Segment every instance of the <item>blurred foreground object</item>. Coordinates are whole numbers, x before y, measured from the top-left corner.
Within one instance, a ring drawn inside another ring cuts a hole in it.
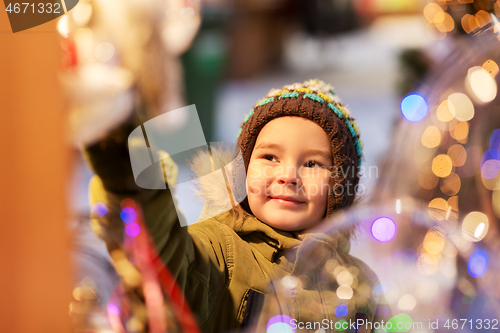
[[[164,113],[183,106],[182,89],[182,71],[177,57],[188,48],[200,24],[200,2],[196,0],[155,0],[145,1],[89,0],[79,2],[78,6],[58,22],[58,31],[63,38],[62,45],[65,52],[63,59],[63,70],[60,76],[69,100],[71,133],[73,141],[85,147],[107,147],[120,144],[119,156],[107,156],[109,163],[102,163],[107,168],[112,161],[125,168],[130,167],[126,142],[131,124],[137,125]],[[75,287],[70,308],[76,331],[117,332],[186,332],[196,332],[197,328],[172,277],[159,260],[150,243],[148,231],[141,225],[141,207],[129,198],[120,203],[113,202],[106,206],[107,198],[101,198],[101,202],[93,202],[89,222],[94,232],[105,242],[115,268],[122,281],[113,291],[98,287],[114,283],[114,275],[108,274],[109,281],[97,281],[85,279]],[[99,225],[96,221],[105,215],[119,226],[114,228],[109,224]],[[164,131],[175,124],[161,124]],[[124,221],[130,224],[122,228]],[[125,180],[120,184],[126,188]],[[117,169],[110,173],[119,174]]]
[[[0,277],[0,320],[2,332],[31,333],[43,332],[64,333],[70,332],[70,318],[68,314],[71,280],[66,205],[69,154],[65,139],[65,120],[59,87],[56,75],[60,60],[59,40],[55,30],[55,22],[50,22],[32,29],[26,33],[11,34],[7,16],[4,11],[0,16],[0,30],[9,32],[0,34],[0,95],[2,120],[0,124],[0,152],[2,159],[0,166],[0,209],[2,213],[2,232],[0,238],[0,266],[2,270]]]
[[[182,106],[181,69],[177,57],[188,48],[198,29],[200,22],[200,0],[106,1],[100,0],[81,1],[70,13],[59,20],[58,29],[63,39],[62,43],[65,53],[63,60],[64,72],[61,77],[70,99],[71,112],[70,121],[74,140],[80,143],[89,144],[108,133],[131,115],[133,109],[140,105],[147,110],[147,119]]]

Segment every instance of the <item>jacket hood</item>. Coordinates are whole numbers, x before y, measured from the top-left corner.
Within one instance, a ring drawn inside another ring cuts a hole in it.
[[[231,210],[235,202],[241,202],[244,198],[241,193],[235,194],[228,190],[233,182],[231,178],[238,158],[231,150],[220,145],[214,145],[208,150],[200,150],[193,159],[190,166],[197,176],[197,183],[196,194],[198,198],[205,201],[203,209],[199,219],[201,221],[213,218],[230,227],[241,237],[253,233],[261,233],[268,237],[268,242],[279,250],[286,250],[299,247],[308,249],[310,242],[319,243],[333,250],[344,253],[348,253],[350,249],[349,240],[337,231],[322,232],[313,230],[300,232],[295,231],[291,232],[280,230],[269,226],[252,215],[247,216],[243,223],[235,223]],[[241,200],[237,201],[233,199],[238,196]]]

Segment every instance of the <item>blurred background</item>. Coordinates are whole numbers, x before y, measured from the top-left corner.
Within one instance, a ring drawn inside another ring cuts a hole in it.
[[[253,105],[272,88],[316,78],[332,84],[357,121],[364,147],[364,167],[375,167],[362,178],[363,190],[361,202],[371,202],[384,172],[389,173],[386,161],[400,144],[401,132],[395,132],[396,127],[421,120],[401,110],[401,101],[414,91],[438,104],[439,97],[432,95],[435,90],[445,92],[454,80],[464,81],[450,74],[450,66],[478,52],[483,46],[469,42],[473,35],[482,29],[495,27],[500,10],[500,1],[478,0],[206,0],[184,2],[183,8],[200,8],[201,25],[191,45],[176,58],[181,69],[175,82],[176,107],[195,103],[207,142],[235,142],[239,126]],[[66,43],[69,29],[59,22],[51,22],[15,35],[11,34],[6,15],[2,11],[0,31],[0,103],[4,120],[0,131],[2,138],[2,209],[7,215],[2,241],[2,273],[0,277],[2,294],[20,301],[14,306],[2,305],[2,323],[11,323],[6,332],[67,331],[69,322],[50,320],[59,316],[68,317],[70,300],[81,301],[84,294],[87,300],[106,304],[118,279],[104,244],[92,232],[89,222],[90,210],[87,187],[92,174],[85,164],[77,148],[68,139],[68,107],[57,74],[69,71],[76,65],[71,55],[74,45]],[[88,1],[81,1],[71,14],[75,23],[82,22],[82,9]],[[33,323],[43,322],[47,330],[23,320],[25,313],[41,313]],[[102,62],[114,61],[116,55],[96,51],[95,56]],[[201,202],[196,209],[184,210],[196,220],[202,207]],[[485,68],[496,75],[498,67],[494,61]],[[444,72],[450,79],[433,85]],[[432,200],[432,194],[418,192],[427,200]],[[191,194],[179,192],[179,201]],[[27,151],[30,155],[27,163],[23,158]],[[71,311],[79,314],[74,305]]]

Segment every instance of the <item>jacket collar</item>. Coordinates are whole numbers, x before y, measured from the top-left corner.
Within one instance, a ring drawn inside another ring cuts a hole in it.
[[[278,255],[282,254],[286,251],[292,255],[287,258],[293,257],[295,262],[292,269],[294,272],[305,266],[311,267],[319,265],[338,254],[347,254],[350,249],[350,245],[349,241],[339,233],[335,231],[327,233],[319,231],[289,232],[276,229],[266,224],[259,220],[254,216],[249,216],[238,226],[234,224],[234,221],[230,212],[226,212],[217,217],[220,222],[225,224],[232,228],[238,235],[252,244],[265,258],[271,262],[275,261]]]

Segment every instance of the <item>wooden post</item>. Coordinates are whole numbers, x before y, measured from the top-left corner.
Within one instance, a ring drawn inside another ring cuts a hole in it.
[[[70,298],[71,276],[69,260],[69,239],[67,229],[67,207],[69,163],[69,151],[65,137],[65,115],[57,78],[60,56],[59,36],[56,32],[56,20],[23,32],[12,34],[4,6],[0,6],[0,222],[0,331],[22,333],[49,332],[71,332],[71,321],[68,312]]]

